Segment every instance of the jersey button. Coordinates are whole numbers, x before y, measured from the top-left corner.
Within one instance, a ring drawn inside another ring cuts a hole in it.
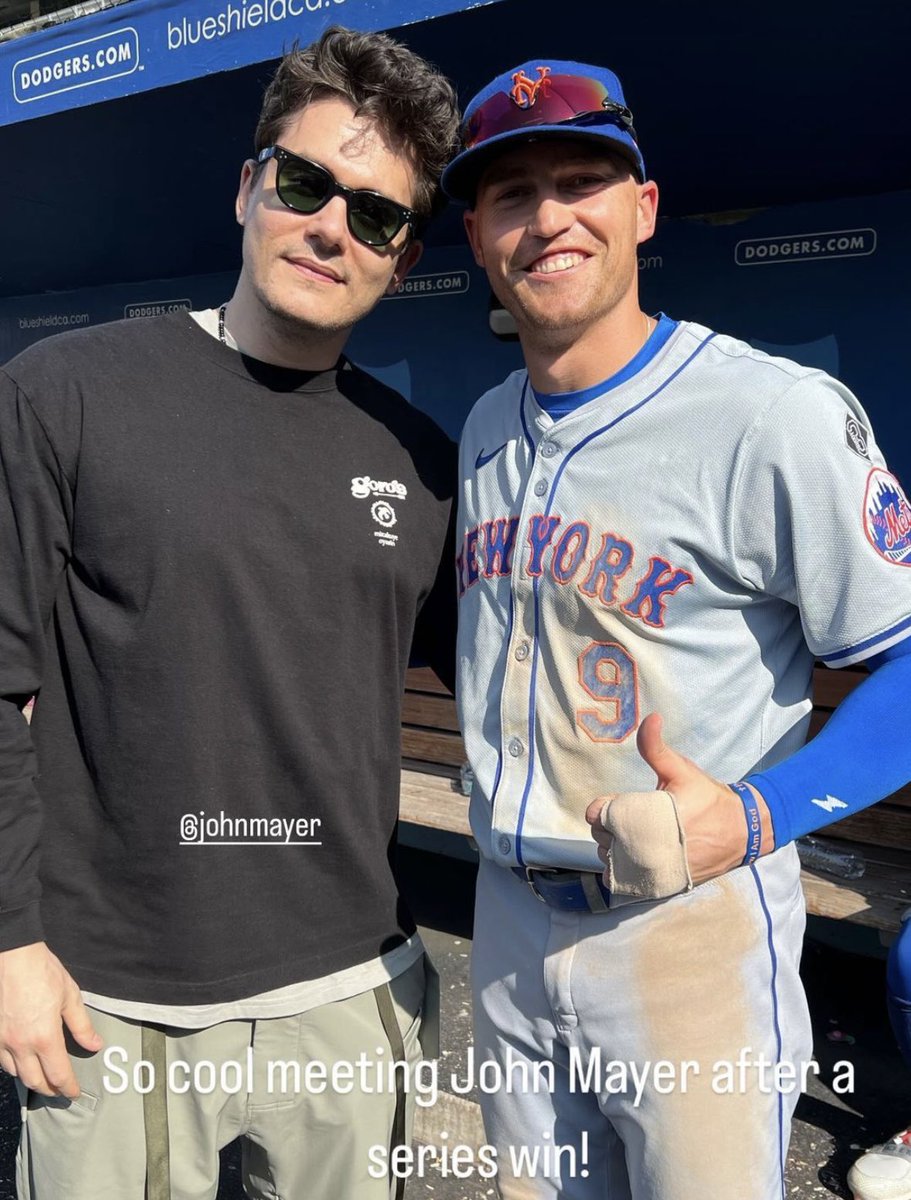
[[[511,843],[509,838],[505,836],[501,836],[498,841],[498,847],[499,851],[503,856],[508,855],[511,849]]]
[[[534,487],[534,494],[539,497],[543,496],[547,493],[548,485],[545,480],[539,480]]]
[[[508,744],[508,752],[512,757],[517,758],[521,756],[524,752],[524,745],[520,738],[512,738]]]
[[[515,650],[515,658],[519,661],[523,661],[528,658],[530,651],[530,646],[528,641],[522,641],[517,646]]]
[[[545,442],[541,448],[541,454],[548,459],[552,458],[557,452],[557,447],[551,442]]]

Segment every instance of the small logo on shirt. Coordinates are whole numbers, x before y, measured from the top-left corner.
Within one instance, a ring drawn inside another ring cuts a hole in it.
[[[389,496],[404,500],[407,496],[407,487],[396,480],[386,482],[372,479],[369,475],[353,478],[351,482],[351,494],[356,498],[367,498],[371,496]]]
[[[868,445],[869,434],[866,429],[853,414],[849,413],[846,415],[845,430],[845,441],[848,448],[861,457],[869,461],[870,457]]]
[[[911,506],[898,480],[889,472],[880,468],[873,468],[868,477],[864,507],[865,530],[869,541],[879,555],[887,561],[901,565],[911,566]]]
[[[479,470],[494,458],[506,447],[507,443],[505,442],[487,455],[482,448],[476,459],[475,468]]]
[[[397,480],[387,481],[376,480],[369,475],[354,477],[351,481],[351,495],[357,499],[373,499],[369,509],[371,519],[381,528],[373,530],[373,536],[379,544],[388,547],[394,547],[399,539],[399,534],[390,531],[398,522],[398,516],[391,500],[403,501],[407,496],[407,487]]]
[[[396,524],[397,518],[394,509],[391,504],[384,500],[377,500],[371,507],[371,514],[376,522],[385,528],[390,528]]]
[[[399,519],[392,504],[387,499],[376,499],[370,507],[370,513],[373,520],[381,528],[373,530],[373,536],[379,544],[385,547],[395,547],[399,539],[399,534],[391,531]]]

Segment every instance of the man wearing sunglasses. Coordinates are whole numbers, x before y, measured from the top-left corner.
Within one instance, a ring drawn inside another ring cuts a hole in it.
[[[911,506],[888,470],[857,400],[837,381],[690,322],[643,313],[638,299],[637,248],[654,233],[659,191],[646,170],[620,82],[605,68],[541,58],[509,70],[480,92],[467,107],[462,150],[443,174],[444,190],[469,206],[464,221],[475,257],[517,325],[526,366],[480,399],[463,430],[458,528],[460,717],[475,778],[470,819],[481,853],[473,963],[477,1057],[497,1059],[510,1086],[481,1095],[489,1139],[498,1147],[503,1199],[620,1200],[781,1200],[790,1120],[811,1055],[807,1007],[797,972],[804,918],[795,838],[882,798],[911,778],[907,696],[911,682]],[[804,749],[814,656],[834,667],[864,662],[873,672]],[[511,1147],[530,1144],[537,1168],[514,1179]]]
[[[439,177],[459,127],[452,88],[431,66],[388,37],[333,28],[311,47],[284,58],[265,96],[253,157],[242,168],[236,210],[243,232],[243,265],[233,297],[217,309],[122,323],[45,340],[0,372],[0,557],[0,1066],[18,1076],[24,1111],[18,1193],[33,1200],[195,1200],[216,1194],[219,1148],[242,1135],[244,1184],[249,1197],[384,1200],[391,1188],[375,1156],[409,1137],[410,1101],[403,1089],[404,1066],[415,1063],[425,981],[421,942],[397,892],[391,866],[398,808],[401,690],[411,646],[448,676],[455,633],[448,531],[455,476],[454,446],[427,416],[343,358],[351,328],[400,283],[419,256],[422,226],[439,205]],[[31,731],[19,711],[38,692]]]

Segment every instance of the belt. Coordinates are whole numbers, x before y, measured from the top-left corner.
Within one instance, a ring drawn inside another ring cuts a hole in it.
[[[604,884],[601,873],[566,870],[513,867],[512,872],[529,885],[536,896],[550,907],[567,911],[604,912],[608,910],[611,892]]]

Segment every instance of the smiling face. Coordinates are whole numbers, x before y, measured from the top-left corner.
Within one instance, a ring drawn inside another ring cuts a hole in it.
[[[408,228],[401,229],[388,247],[370,247],[354,239],[348,227],[345,197],[336,194],[322,209],[309,215],[290,210],[279,200],[275,188],[277,164],[273,158],[256,173],[253,162],[244,164],[236,206],[238,222],[243,226],[243,269],[229,309],[229,328],[243,350],[257,356],[294,365],[302,346],[319,347],[321,361],[314,368],[335,362],[353,325],[371,310],[386,292],[394,291],[420,255],[420,243],[408,241]],[[356,116],[352,104],[339,97],[317,99],[289,117],[279,139],[282,146],[325,167],[339,182],[351,188],[375,190],[407,207],[413,207],[415,175],[406,152],[392,147],[372,119]]]
[[[639,319],[637,280],[638,245],[654,233],[658,190],[653,182],[638,184],[624,160],[586,142],[560,138],[524,144],[499,156],[485,171],[479,183],[475,206],[465,217],[466,230],[477,261],[486,270],[495,295],[516,320],[524,348],[562,349],[606,329],[608,323],[631,325],[633,314]]]

